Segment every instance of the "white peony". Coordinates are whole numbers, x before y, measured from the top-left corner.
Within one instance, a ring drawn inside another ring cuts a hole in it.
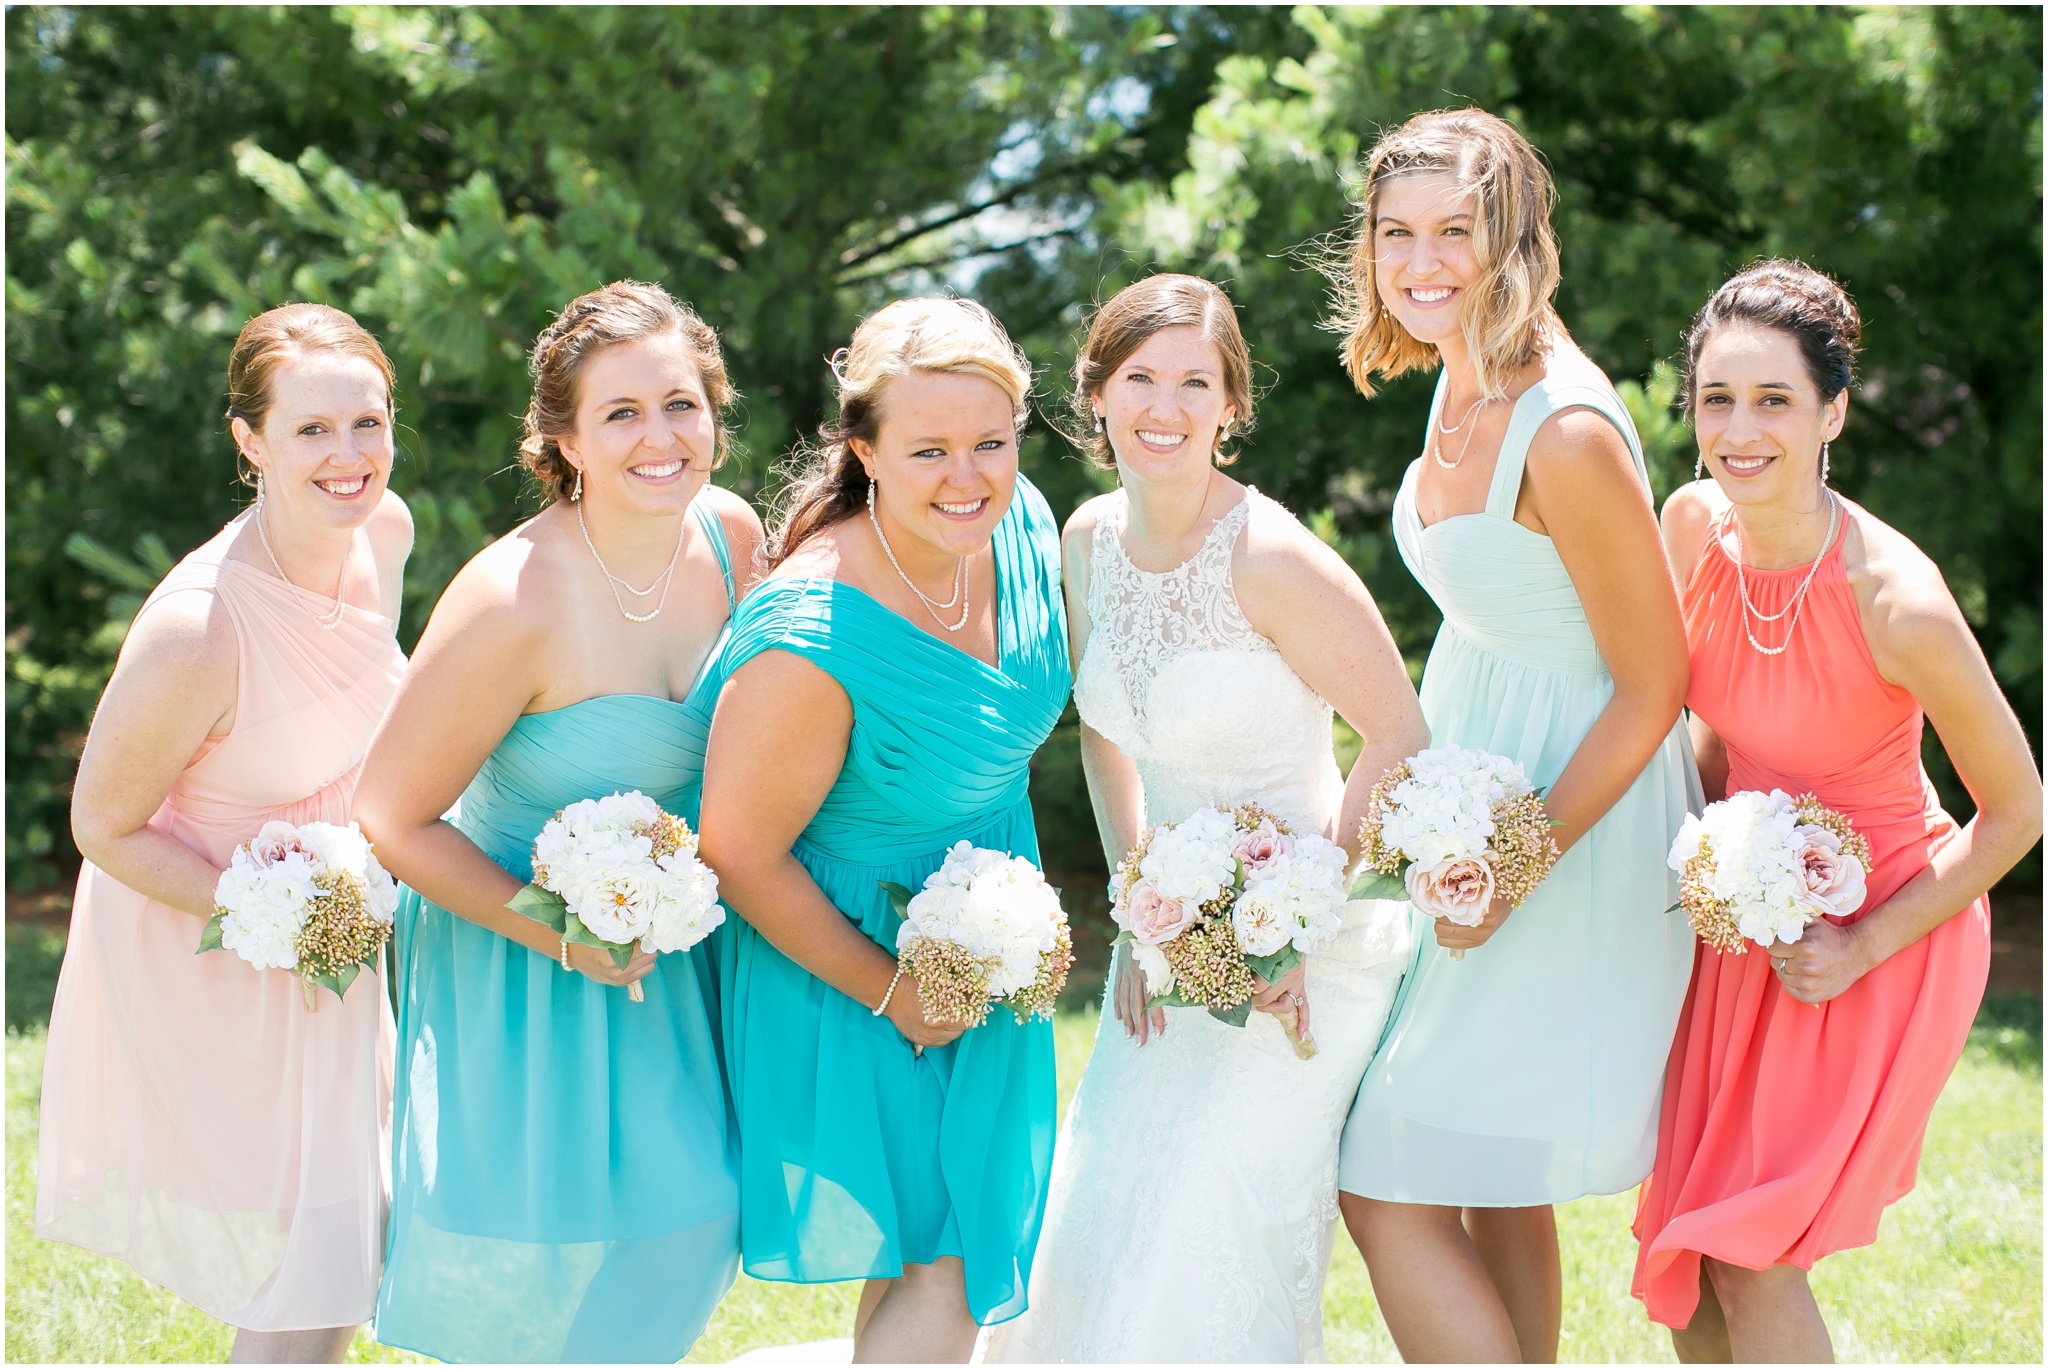
[[[686,951],[700,942],[724,922],[724,911],[717,899],[717,875],[693,855],[681,850],[663,858],[660,898],[647,931],[641,936],[642,949],[658,953]]]
[[[238,849],[216,886],[215,903],[224,913],[220,930],[222,947],[233,951],[258,969],[293,969],[298,965],[295,944],[315,901],[326,893],[313,882],[318,870],[312,857],[296,851],[265,867],[247,858],[245,849]]]
[[[594,878],[582,891],[582,898],[568,901],[568,908],[593,935],[620,946],[630,943],[650,931],[662,891],[662,873],[651,861],[641,864],[613,867]]]
[[[1214,808],[1200,808],[1178,823],[1157,827],[1138,871],[1165,899],[1199,905],[1212,901],[1237,879],[1237,861],[1233,851],[1239,835],[1232,817]]]
[[[1231,908],[1232,925],[1241,948],[1249,956],[1269,956],[1290,945],[1295,926],[1288,906],[1286,870],[1274,868],[1286,860],[1282,858],[1249,880]]]
[[[925,879],[923,888],[910,899],[896,937],[899,951],[921,937],[957,944],[973,956],[997,960],[989,981],[990,994],[1003,999],[1029,987],[1038,977],[1044,956],[1055,949],[1064,919],[1057,896],[1031,861],[960,841],[950,848],[940,867]]]

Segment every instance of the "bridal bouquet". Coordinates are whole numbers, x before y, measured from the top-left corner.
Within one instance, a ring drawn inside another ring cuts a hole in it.
[[[1386,774],[1370,795],[1360,834],[1362,870],[1351,891],[1354,898],[1408,899],[1420,912],[1464,926],[1479,926],[1496,896],[1518,905],[1538,887],[1559,857],[1549,829],[1554,825],[1518,762],[1484,751],[1447,747],[1423,750]],[[1463,949],[1452,949],[1450,958],[1463,959]]]
[[[992,1004],[1006,1004],[1021,1024],[1033,1017],[1049,1018],[1073,961],[1070,931],[1057,893],[1029,860],[959,841],[914,896],[905,886],[884,882],[881,886],[904,921],[897,931],[897,952],[903,970],[915,977],[922,1004],[936,1019],[981,1026]]]
[[[1824,914],[1847,915],[1862,906],[1871,859],[1868,843],[1841,814],[1827,808],[1811,793],[1795,799],[1781,791],[1739,791],[1686,818],[1670,851],[1668,865],[1682,874],[1680,903],[1700,938],[1720,952],[1742,954],[1751,940],[1762,946],[1799,941],[1807,925]]]
[[[1130,944],[1132,958],[1144,974],[1151,1005],[1201,1006],[1221,1020],[1241,1026],[1249,1020],[1254,973],[1271,983],[1338,932],[1347,898],[1343,881],[1347,859],[1342,849],[1318,835],[1299,834],[1258,805],[1248,804],[1231,809],[1202,808],[1178,822],[1156,826],[1124,857],[1111,881],[1112,913],[1120,929],[1117,944]],[[1282,1021],[1299,1058],[1315,1055],[1315,1043]]]
[[[269,822],[249,841],[236,848],[214,891],[216,911],[204,929],[198,951],[229,949],[258,969],[293,969],[300,977],[307,1011],[317,1009],[316,988],[325,987],[342,997],[363,967],[372,965],[390,935],[398,900],[397,885],[379,863],[357,824]]]
[[[636,790],[570,804],[544,825],[535,842],[532,882],[521,889],[506,906],[562,934],[565,965],[568,942],[579,942],[605,949],[621,969],[629,963],[636,947],[655,953],[685,951],[704,939],[723,921],[715,873],[697,857],[698,839],[683,820],[663,811],[653,800]],[[644,991],[637,980],[628,987],[632,1002],[644,1002]]]

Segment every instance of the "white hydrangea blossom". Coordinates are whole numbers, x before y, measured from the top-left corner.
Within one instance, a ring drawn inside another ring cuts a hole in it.
[[[1415,864],[1431,869],[1449,859],[1486,858],[1495,829],[1491,810],[1496,801],[1530,788],[1520,764],[1489,752],[1455,747],[1422,750],[1408,761],[1410,776],[1393,787],[1381,818],[1381,839]]]
[[[1687,815],[1669,853],[1669,867],[1681,871],[1705,850],[1712,856],[1704,881],[1713,898],[1729,905],[1741,935],[1761,945],[1798,942],[1806,926],[1822,911],[1810,896],[1800,863],[1801,847],[1815,838],[1840,847],[1831,832],[1799,823],[1795,799],[1780,789],[1769,792],[1741,791],[1708,805],[1700,815]]]
[[[219,943],[259,969],[297,969],[296,943],[317,901],[329,895],[315,880],[333,871],[351,876],[363,886],[365,907],[377,920],[390,923],[398,900],[396,884],[375,857],[358,824],[305,823],[297,825],[275,820],[265,823],[254,839],[237,847],[215,887],[215,903],[222,915]]]
[[[690,833],[675,852],[656,858],[649,830],[662,820],[663,812],[655,801],[637,790],[571,803],[544,826],[535,841],[534,863],[539,884],[562,897],[566,906],[591,933],[618,946],[639,942],[644,950],[657,953],[689,950],[724,921],[724,911],[717,901],[717,876],[698,859],[696,836]]]
[[[1138,870],[1165,898],[1199,905],[1210,902],[1233,884],[1238,870],[1234,847],[1238,831],[1231,816],[1214,808],[1201,808],[1177,823],[1157,827]]]
[[[899,950],[920,936],[950,942],[976,956],[996,958],[1000,963],[990,974],[989,993],[996,998],[1008,997],[1035,983],[1045,955],[1055,950],[1063,920],[1057,895],[1031,861],[960,841],[950,848],[939,869],[928,876],[921,891],[911,898],[896,939]]]

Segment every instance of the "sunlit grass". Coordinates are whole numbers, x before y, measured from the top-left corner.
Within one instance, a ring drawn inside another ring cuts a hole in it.
[[[1928,1135],[1918,1188],[1887,1213],[1877,1245],[1824,1260],[1813,1280],[1842,1360],[1874,1362],[2041,1362],[2041,1086],[2038,1009],[1992,1006],[1941,1100]],[[20,1361],[117,1362],[221,1361],[229,1348],[229,1329],[133,1275],[120,1263],[32,1236],[34,1152],[43,1037],[33,1029],[7,1038],[7,1359]],[[1635,1247],[1628,1230],[1634,1195],[1583,1200],[1559,1210],[1566,1282],[1563,1360],[1580,1362],[1671,1361],[1669,1341],[1627,1294]],[[762,1346],[845,1337],[850,1331],[857,1285],[806,1287],[741,1279],[722,1304],[690,1360],[713,1363]],[[1358,1255],[1340,1231],[1325,1298],[1327,1351],[1332,1361],[1385,1362],[1395,1359]],[[1092,1046],[1094,1014],[1069,1011],[1055,1022],[1063,1110]],[[358,1336],[352,1362],[421,1362]]]

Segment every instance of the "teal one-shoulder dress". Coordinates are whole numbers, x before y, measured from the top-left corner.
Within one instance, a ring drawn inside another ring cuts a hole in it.
[[[397,914],[393,949],[399,987],[391,1216],[374,1333],[383,1343],[458,1362],[674,1362],[688,1351],[736,1274],[737,1158],[714,1033],[715,986],[706,947],[658,956],[640,1002],[406,891]],[[708,666],[684,701],[640,695],[603,696],[519,718],[461,796],[455,825],[515,878],[530,879],[532,844],[541,826],[569,802],[636,788],[695,825],[714,688]],[[719,519],[699,500],[690,507],[724,567],[729,607],[734,585]]]
[[[1700,808],[1700,787],[1683,723],[1676,723],[1629,788],[1486,943],[1455,961],[1438,945],[1426,916],[1412,912],[1416,951],[1342,1137],[1339,1187],[1384,1201],[1453,1206],[1535,1206],[1624,1191],[1644,1179],[1653,1160],[1663,1071],[1691,974],[1694,938],[1683,915],[1666,912],[1678,896],[1665,856],[1686,813]],[[1401,556],[1445,615],[1422,677],[1420,700],[1434,746],[1478,748],[1516,759],[1538,789],[1553,785],[1615,692],[1577,591],[1551,539],[1513,520],[1529,444],[1552,414],[1579,407],[1601,415],[1622,435],[1646,484],[1641,446],[1629,414],[1605,376],[1585,358],[1567,353],[1514,406],[1483,511],[1422,526],[1416,508],[1417,460],[1397,493],[1392,522]],[[1430,420],[1437,422],[1444,392],[1440,381]]]
[[[969,1309],[982,1325],[1021,1313],[1047,1192],[1055,1129],[1056,1087],[1051,1024],[1020,1024],[1002,1009],[949,1045],[918,1054],[892,1024],[794,964],[740,917],[718,930],[724,1046],[741,1141],[741,1241],[745,1270],[759,1279],[809,1283],[898,1276],[904,1264],[961,1256]],[[893,955],[898,920],[879,882],[918,888],[957,840],[1039,859],[1028,788],[1030,758],[1057,722],[1071,688],[1056,526],[1042,496],[1023,478],[995,536],[1000,666],[991,666],[926,632],[856,588],[824,578],[768,578],[740,607],[720,670],[726,676],[763,651],[789,651],[827,671],[850,697],[854,719],[843,770],[792,851],[839,910]]]

